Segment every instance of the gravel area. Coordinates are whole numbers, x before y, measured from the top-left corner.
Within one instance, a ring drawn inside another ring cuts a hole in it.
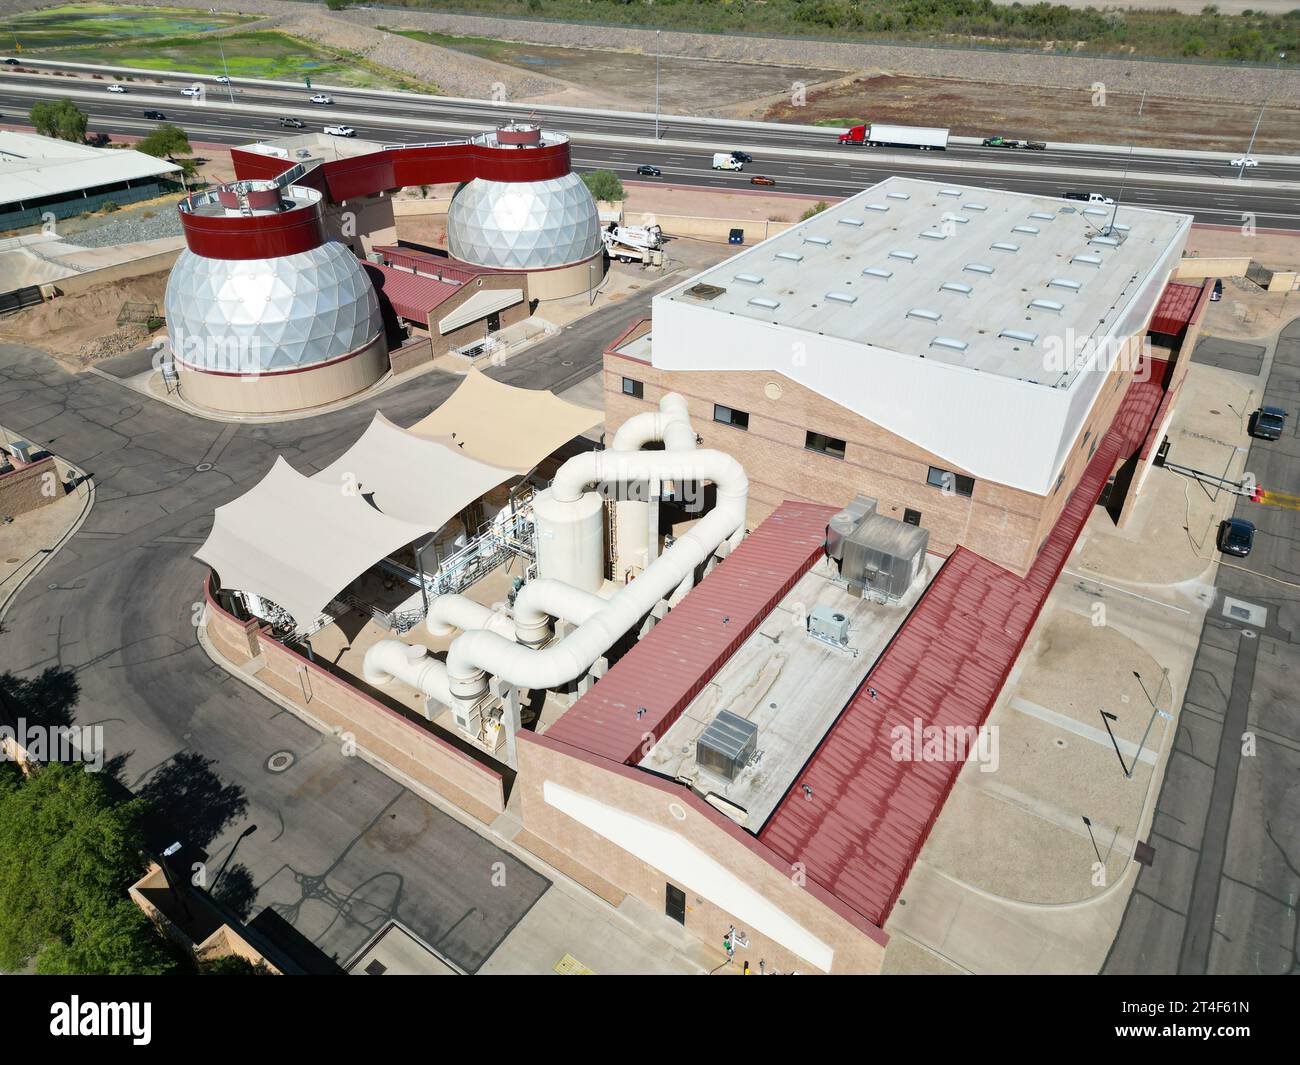
[[[146,241],[181,235],[182,227],[178,212],[170,204],[152,208],[153,217],[144,217],[143,211],[121,219],[115,219],[99,226],[79,231],[67,238],[71,242],[83,247],[96,248]]]

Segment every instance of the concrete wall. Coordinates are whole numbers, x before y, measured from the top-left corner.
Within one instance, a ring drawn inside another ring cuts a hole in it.
[[[375,384],[389,368],[385,337],[381,334],[358,353],[320,367],[294,372],[244,376],[211,374],[189,369],[178,363],[181,394],[186,401],[214,410],[233,413],[274,413],[300,410],[325,405],[355,394]]]
[[[139,277],[164,270],[170,270],[183,249],[177,248],[114,265],[61,278],[52,285],[59,294],[67,295],[83,292],[95,286],[111,282]]]
[[[556,269],[529,271],[529,290],[532,298],[541,301],[563,298],[587,292],[598,287],[604,279],[606,267],[603,247],[597,254],[587,261]]]
[[[254,674],[289,699],[299,717],[318,730],[342,738],[351,735],[359,754],[402,782],[441,796],[486,823],[494,819],[505,807],[504,785],[501,774],[336,676],[254,629],[251,637],[246,625],[221,608],[209,594],[207,598],[207,634],[222,654],[238,666],[250,662],[250,640],[254,641],[263,668]]]
[[[16,517],[62,498],[66,494],[52,455],[27,465],[17,466],[7,474],[0,474],[0,518]]]
[[[522,734],[519,746],[519,807],[525,829],[514,839],[615,905],[626,894],[634,895],[657,912],[664,913],[668,882],[686,891],[685,930],[718,951],[730,925],[747,935],[750,947],[736,950],[736,967],[747,961],[756,974],[760,958],[772,969],[788,972],[879,973],[887,937],[819,889],[800,884],[798,873],[738,827],[683,788],[643,772],[601,760],[533,734]],[[603,832],[618,835],[621,826],[633,832],[621,846]],[[560,807],[576,808],[574,816]]]
[[[654,212],[628,212],[625,225],[659,224],[666,235],[727,242],[731,228],[743,229],[746,245],[751,245],[786,231],[797,223],[771,221],[756,219],[736,219],[666,214]]]

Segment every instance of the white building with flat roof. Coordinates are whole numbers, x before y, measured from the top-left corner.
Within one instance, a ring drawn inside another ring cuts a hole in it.
[[[1049,494],[1124,344],[1141,332],[1182,253],[1193,219],[1188,215],[892,177],[654,297],[650,363],[658,370],[775,371],[973,475],[1042,496]]]

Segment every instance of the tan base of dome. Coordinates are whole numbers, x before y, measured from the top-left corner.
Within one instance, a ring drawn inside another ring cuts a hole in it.
[[[555,269],[528,271],[528,293],[530,298],[544,301],[562,298],[584,293],[599,286],[605,277],[605,258],[603,249],[588,260]]]
[[[285,413],[332,403],[368,388],[377,382],[388,369],[387,345],[382,333],[357,352],[319,367],[290,372],[244,376],[211,374],[178,365],[181,396],[188,402],[214,410],[228,413],[261,414]]]

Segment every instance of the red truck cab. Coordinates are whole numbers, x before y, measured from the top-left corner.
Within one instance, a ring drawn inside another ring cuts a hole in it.
[[[858,125],[851,128],[845,133],[840,135],[838,139],[840,144],[856,144],[860,145],[866,143],[867,125]]]

